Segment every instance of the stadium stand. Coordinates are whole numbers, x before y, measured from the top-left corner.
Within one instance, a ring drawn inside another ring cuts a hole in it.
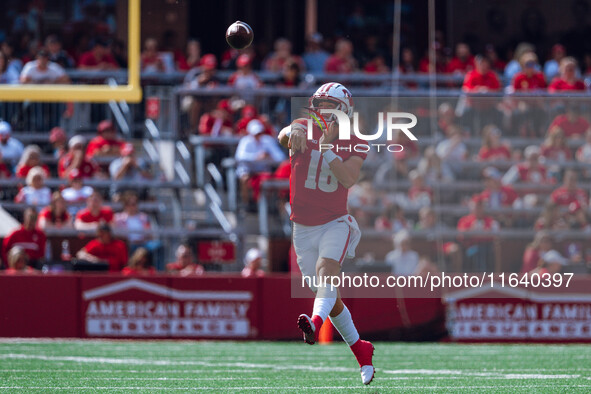
[[[370,155],[363,168],[363,181],[369,184],[364,198],[376,204],[350,204],[365,228],[359,257],[380,262],[391,249],[391,239],[399,225],[411,232],[413,245],[442,269],[452,264],[444,243],[459,245],[466,259],[472,241],[482,237],[478,230],[460,233],[453,231],[462,217],[469,216],[472,197],[488,191],[484,215],[495,219],[501,227],[489,234],[495,270],[519,271],[524,247],[532,241],[546,203],[561,183],[566,169],[578,172],[580,189],[591,190],[591,173],[587,168],[591,146],[589,126],[588,70],[577,70],[577,61],[568,56],[543,66],[556,75],[532,72],[542,68],[532,46],[522,45],[515,59],[505,63],[491,47],[475,58],[466,44],[458,43],[453,57],[437,50],[437,74],[427,75],[429,64],[423,57],[416,65],[412,52],[405,47],[400,72],[390,72],[386,59],[355,51],[350,41],[339,41],[331,57],[321,35],[312,36],[305,54],[294,54],[289,40],[277,40],[274,53],[265,58],[256,52],[203,54],[198,41],[192,42],[185,57],[178,49],[165,56],[156,39],[146,39],[141,58],[144,95],[142,103],[0,103],[0,117],[11,125],[11,137],[27,146],[38,145],[42,152],[39,163],[50,171],[43,184],[53,192],[67,188],[70,179],[58,178],[59,160],[67,147],[47,132],[59,125],[67,139],[80,134],[86,142],[96,137],[100,122],[110,119],[125,150],[109,157],[93,157],[98,172],[82,184],[100,192],[114,211],[121,211],[120,193],[131,188],[140,195],[139,210],[147,215],[152,228],[140,230],[162,242],[164,253],[153,263],[161,271],[165,261],[172,261],[179,242],[190,242],[196,252],[201,239],[233,243],[240,256],[265,238],[268,252],[289,248],[289,204],[285,204],[288,181],[273,173],[280,162],[257,163],[266,167],[254,199],[241,203],[237,169],[250,164],[233,159],[249,120],[258,119],[272,137],[290,121],[290,97],[308,97],[320,83],[336,80],[350,87],[354,97],[390,97],[393,90],[397,92],[397,105],[418,115],[416,154],[404,158],[384,152]],[[127,74],[116,43],[97,35],[85,48],[51,34],[40,55],[60,64],[71,84],[107,84],[114,86],[126,83]],[[568,229],[588,231],[588,201],[570,198],[569,190],[565,192],[567,203],[556,210]],[[24,179],[11,176],[0,179],[1,207],[19,219],[28,204],[13,201],[25,184]],[[122,163],[141,162],[142,174],[149,168],[149,179],[109,180],[109,165],[115,160]],[[14,55],[23,51],[8,39],[4,51],[3,83],[32,57]],[[72,229],[48,229],[52,259],[58,259],[61,241],[68,239],[75,255],[78,233]],[[516,197],[509,205],[500,203],[496,187],[491,190],[483,173],[498,170],[504,188],[514,190]],[[427,205],[436,217],[435,229],[418,229],[420,211]],[[232,264],[204,263],[206,270],[241,271],[241,257]],[[579,232],[561,234],[561,244],[580,243]],[[533,147],[540,148],[539,168],[529,168]],[[591,250],[583,250],[584,261],[591,261]],[[76,211],[81,203],[69,203],[69,210]],[[15,163],[5,161],[12,175]],[[430,86],[437,86],[436,98],[431,93]],[[103,61],[111,66],[95,69]],[[519,181],[508,181],[518,173]]]

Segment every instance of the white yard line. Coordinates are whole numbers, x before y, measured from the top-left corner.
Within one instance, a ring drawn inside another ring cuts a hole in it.
[[[392,374],[410,374],[433,375],[458,375],[467,376],[490,377],[495,377],[509,379],[560,379],[581,378],[580,374],[572,375],[574,374],[562,374],[558,375],[554,374],[550,375],[536,374],[521,374],[511,373],[505,374],[497,372],[477,372],[462,370],[441,370],[419,369],[403,369],[401,370],[384,370],[383,373]]]
[[[202,369],[183,370],[185,369],[171,371],[166,369],[148,370],[127,370],[97,369],[89,370],[83,369],[0,369],[0,373],[5,372],[41,373],[72,373],[95,374],[131,373],[144,374],[160,374],[164,373],[183,374],[193,374],[205,371]],[[537,372],[537,373],[546,371],[555,373],[558,372],[586,372],[591,373],[591,369],[584,368],[564,369],[557,368],[557,369],[536,368],[534,369],[495,369],[493,373],[504,373],[513,374],[518,373]],[[253,369],[207,369],[207,373],[237,373],[248,373],[259,372]],[[390,373],[395,374],[402,370],[384,370],[378,369],[380,373]],[[591,380],[591,377],[583,377],[586,379]],[[399,377],[393,377],[390,379],[396,379]],[[418,370],[407,370],[408,371],[420,371]]]
[[[279,370],[283,371],[296,370],[303,370],[315,372],[359,372],[353,368],[306,365],[284,365],[245,363],[241,362],[233,363],[214,363],[206,361],[148,360],[132,358],[116,358],[73,356],[52,356],[32,354],[12,354],[0,355],[0,359],[56,361],[60,362],[67,361],[81,363],[91,363],[125,365],[160,365],[164,366],[181,365],[216,367],[232,367],[239,368]],[[548,374],[534,373],[530,374],[522,373],[485,372],[443,369],[416,369],[382,370],[378,369],[378,373],[402,375],[441,376],[478,377],[496,379],[518,380],[533,379],[572,379],[581,378],[581,374]],[[161,371],[161,373],[173,373],[176,371]]]
[[[214,377],[192,378],[182,377],[184,378],[164,377],[157,378],[135,377],[78,377],[76,378],[68,377],[63,379],[89,380],[126,381],[218,381],[225,380],[223,381],[244,380],[268,380],[268,378],[256,377]],[[10,380],[31,380],[31,376],[24,376],[22,377],[11,377]],[[54,377],[39,377],[38,380],[45,380],[49,379],[54,380]],[[300,379],[295,377],[289,378],[282,377],[282,380],[291,380]]]
[[[129,386],[109,387],[100,387],[66,386],[62,387],[46,386],[0,386],[1,389],[48,390],[115,390],[119,391],[124,390],[147,390],[170,391],[201,391],[206,390],[223,391],[234,390],[238,391],[243,390],[267,390],[271,391],[286,390],[302,391],[303,390],[360,390],[364,387],[338,386],[314,386],[310,387],[300,386],[257,386],[235,387],[162,387]],[[466,390],[481,389],[491,389],[506,388],[514,390],[517,388],[513,385],[507,385],[503,386],[495,385],[489,385],[483,386],[390,386],[384,387],[370,386],[369,389],[374,388],[378,388],[388,390],[396,389],[405,390],[454,390],[462,389]],[[550,388],[554,389],[559,388],[591,388],[591,385],[531,385],[522,387],[525,389],[534,388]]]
[[[15,359],[32,360],[55,361],[68,361],[82,363],[117,364],[130,365],[195,365],[213,367],[233,367],[252,368],[280,370],[303,370],[321,372],[348,372],[357,371],[357,369],[340,367],[325,367],[317,366],[295,365],[291,366],[271,364],[235,363],[215,363],[204,361],[187,361],[165,360],[147,360],[131,358],[117,358],[95,357],[73,356],[51,356],[31,354],[11,354],[0,355],[0,359]]]
[[[184,370],[173,370],[173,371],[165,369],[159,370],[115,370],[111,369],[95,370],[87,370],[83,369],[79,370],[69,369],[36,369],[38,370],[30,369],[0,369],[0,373],[4,372],[17,373],[21,372],[24,373],[70,373],[93,374],[115,374],[113,373],[124,374],[134,373],[141,374],[162,374],[166,373],[177,374],[197,374],[205,371],[204,369]],[[206,369],[207,373],[255,373],[260,371],[249,369]]]

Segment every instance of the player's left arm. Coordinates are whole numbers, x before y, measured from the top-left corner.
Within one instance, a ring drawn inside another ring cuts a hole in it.
[[[348,189],[354,185],[357,181],[359,177],[363,163],[363,159],[359,156],[352,156],[347,159],[344,162],[337,158],[329,162],[329,166],[332,172],[337,179],[344,187]],[[326,161],[326,155],[325,158]]]

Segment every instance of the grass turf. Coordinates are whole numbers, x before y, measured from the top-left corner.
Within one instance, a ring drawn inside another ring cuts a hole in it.
[[[378,372],[370,387],[361,385],[357,364],[347,347],[341,341],[328,345],[309,346],[302,343],[282,342],[140,341],[72,341],[2,340],[0,344],[0,392],[130,392],[188,391],[197,390],[260,392],[356,392],[426,391],[451,392],[591,392],[591,345],[467,345],[427,343],[376,343],[374,362]]]

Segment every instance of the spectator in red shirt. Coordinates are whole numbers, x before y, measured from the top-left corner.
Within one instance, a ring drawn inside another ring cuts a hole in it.
[[[494,250],[492,246],[492,237],[484,235],[477,235],[469,238],[459,237],[464,250],[464,269],[470,271],[483,271],[492,269],[492,265],[494,262]],[[484,207],[484,200],[479,196],[475,196],[470,203],[470,214],[459,219],[457,226],[457,230],[461,232],[472,231],[483,231],[491,233],[499,229],[499,223],[491,217],[485,214]]]
[[[50,135],[49,140],[52,145],[53,149],[53,156],[58,159],[62,157],[66,152],[67,137],[64,129],[60,127],[55,127],[50,130]]]
[[[140,247],[133,253],[128,262],[127,266],[122,269],[122,274],[127,276],[142,275],[154,275],[156,272],[155,268],[150,264],[149,253],[147,249]]]
[[[236,123],[236,127],[237,133],[243,135],[248,133],[246,129],[249,122],[254,119],[258,117],[258,113],[256,107],[252,105],[245,105],[241,111],[241,117]]]
[[[77,174],[83,179],[92,178],[95,174],[98,168],[95,162],[85,156],[85,152],[84,148],[85,144],[84,136],[76,135],[69,140],[68,145],[68,152],[59,159],[58,164],[58,176],[63,179],[67,179],[73,170],[77,170]]]
[[[120,156],[120,150],[124,142],[117,138],[116,129],[112,121],[108,120],[102,120],[97,127],[98,136],[94,137],[88,144],[86,152],[86,157],[91,158],[97,156]]]
[[[465,76],[462,88],[463,91],[474,94],[479,93],[496,92],[501,89],[501,85],[497,76],[494,72],[490,70],[490,61],[483,56],[479,55],[475,58],[475,69],[468,72]],[[465,103],[465,110],[463,114],[464,121],[467,125],[477,117],[481,123],[485,124],[489,123],[500,124],[500,114],[497,108],[497,100],[492,100],[484,98],[468,97]]]
[[[231,75],[228,80],[228,85],[233,86],[238,89],[248,89],[250,90],[258,88],[262,86],[262,83],[258,76],[253,72],[252,67],[252,63],[253,59],[251,55],[246,54],[242,54],[237,58],[236,63],[238,70]]]
[[[280,180],[289,180],[291,175],[291,164],[289,158],[281,162],[272,175],[271,179]],[[277,204],[281,213],[285,210],[285,204],[289,202],[289,189],[285,190],[279,190],[277,194]]]
[[[523,264],[521,269],[521,273],[525,273],[529,272],[533,270],[537,267],[542,255],[551,250],[553,246],[552,239],[547,231],[542,230],[537,232],[532,243],[527,246],[524,252],[523,259]]]
[[[204,267],[194,262],[194,257],[192,252],[189,246],[185,244],[180,244],[175,253],[176,257],[176,261],[171,263],[166,264],[166,272],[171,273],[180,274],[181,276],[194,275],[203,275],[205,272]]]
[[[386,64],[386,60],[382,54],[377,54],[372,58],[364,65],[363,70],[365,73],[374,74],[381,74],[388,73],[390,70]],[[413,84],[406,84],[407,87],[417,87]]]
[[[480,92],[497,91],[501,89],[501,85],[497,76],[490,68],[490,61],[486,58],[480,55],[475,58],[475,69],[468,72],[465,77],[462,89],[468,92]]]
[[[541,155],[548,160],[564,162],[572,159],[572,153],[567,144],[564,131],[559,127],[555,126],[554,128],[550,129],[546,138],[541,148]]]
[[[550,93],[564,91],[586,91],[585,85],[582,80],[577,79],[576,73],[577,63],[575,59],[569,56],[562,59],[560,63],[560,74],[549,84],[548,90]]]
[[[570,169],[564,172],[563,180],[563,184],[552,192],[551,199],[556,205],[563,206],[568,206],[572,203],[578,202],[585,210],[588,203],[588,196],[585,191],[577,186],[577,174],[574,170]]]
[[[213,88],[218,86],[219,82],[216,76],[217,66],[217,60],[214,54],[204,54],[199,63],[199,67],[188,73],[183,82],[190,88],[196,89],[201,88]]]
[[[260,268],[262,264],[263,258],[262,254],[260,250],[256,248],[252,248],[248,250],[245,256],[245,267],[241,272],[241,276],[249,278],[257,277],[261,277],[265,276],[265,271]]]
[[[8,251],[7,264],[8,268],[3,273],[8,275],[21,274],[29,274],[38,272],[34,268],[28,265],[28,257],[26,252],[21,246],[15,246]]]
[[[385,207],[384,212],[380,216],[375,219],[374,224],[374,229],[380,231],[389,231],[395,233],[402,230],[407,229],[409,225],[404,215],[404,211],[397,203],[392,203]]]
[[[87,207],[78,212],[74,223],[74,227],[79,230],[94,230],[102,223],[111,224],[113,220],[114,216],[112,209],[108,207],[103,206],[103,199],[100,193],[96,191],[94,191],[87,200]]]
[[[0,178],[10,178],[12,175],[8,165],[4,162],[1,150],[0,153]]]
[[[288,39],[282,38],[278,38],[274,44],[274,51],[265,60],[263,64],[263,69],[266,71],[275,72],[279,72],[283,70],[286,64],[295,63],[301,71],[305,69],[305,65],[301,57],[292,54],[292,44]]]
[[[521,71],[514,76],[512,84],[514,91],[527,91],[545,89],[547,85],[545,79],[544,74],[540,71],[538,71],[538,60],[537,55],[533,52],[525,52],[521,57],[519,61],[521,65]]]
[[[37,222],[37,227],[43,230],[49,228],[57,228],[72,227],[72,221],[67,209],[66,202],[59,191],[55,191],[52,195],[50,205],[42,209],[39,215]]]
[[[500,138],[501,136],[501,132],[499,128],[494,125],[486,125],[483,130],[483,144],[479,151],[478,158],[481,161],[492,161],[511,160],[511,153],[510,148],[507,143],[502,143]]]
[[[118,69],[119,67],[116,61],[111,54],[107,43],[100,39],[97,39],[94,44],[91,50],[82,54],[79,60],[78,68],[92,70],[107,70]]]
[[[201,46],[199,41],[195,39],[189,39],[186,46],[186,55],[179,56],[177,63],[177,68],[181,71],[187,71],[193,68],[198,67],[201,63]]]
[[[50,176],[50,174],[48,166],[41,163],[41,149],[36,145],[28,145],[24,150],[22,155],[17,165],[16,170],[16,176],[20,178],[26,178],[28,174],[31,169],[38,166],[44,170],[46,178]]]
[[[335,73],[339,74],[346,73],[350,73],[356,71],[358,67],[357,62],[353,56],[353,44],[348,39],[339,39],[335,45],[335,52],[327,60],[324,66],[324,71],[327,73]]]
[[[469,46],[464,43],[457,43],[455,51],[455,56],[449,61],[446,72],[450,73],[454,73],[465,74],[471,71],[475,68],[475,58],[471,55]]]
[[[502,185],[501,180],[501,174],[495,167],[487,167],[483,172],[483,177],[485,181],[485,189],[478,196],[483,202],[486,208],[493,209],[506,208],[511,207],[518,208],[522,206],[522,202],[517,193],[510,185]],[[514,217],[510,214],[501,214],[497,216],[498,221],[501,222],[504,227],[512,227]]]
[[[470,214],[464,216],[459,219],[457,226],[458,231],[483,231],[481,230],[490,231],[495,231],[499,229],[499,224],[492,217],[485,215],[485,200],[480,196],[474,196],[470,202]]]
[[[499,58],[496,48],[491,44],[487,44],[485,48],[485,56],[489,59],[492,69],[497,73],[503,73],[507,63]]]
[[[261,121],[265,127],[264,134],[269,135],[274,137],[276,135],[276,131],[267,116],[258,114],[255,106],[249,105],[245,105],[242,109],[241,113],[241,117],[236,123],[236,127],[235,127],[237,134],[242,135],[248,134],[247,129],[248,124],[251,120],[256,119]]]
[[[198,54],[199,58],[197,63],[187,72],[183,81],[183,85],[190,89],[210,89],[216,87],[220,82],[216,75],[218,65],[216,56],[212,54],[206,54],[201,57],[200,48]],[[195,97],[189,96],[185,96],[181,103],[181,111],[189,113],[189,124],[193,129],[197,123],[198,119],[202,112],[203,102]],[[184,57],[180,59],[183,61]]]
[[[165,65],[162,59],[158,50],[158,43],[156,39],[152,38],[147,38],[144,43],[144,49],[141,54],[141,70],[145,72],[163,72],[166,70]]]
[[[515,205],[520,202],[517,192],[510,186],[501,184],[501,174],[495,167],[486,167],[483,172],[483,176],[485,180],[485,188],[483,192],[478,195],[486,207],[491,208],[510,207]]]
[[[196,89],[211,89],[217,87],[220,82],[216,76],[217,68],[217,60],[214,54],[205,54],[201,59],[199,63],[200,67],[192,69],[185,77],[184,83],[187,88]],[[196,128],[200,117],[202,113],[203,104],[203,100],[199,100],[195,97],[185,96],[182,102],[182,110],[188,113],[189,121],[189,125],[192,130]]]
[[[565,114],[557,115],[549,126],[549,131],[555,127],[558,127],[563,130],[567,138],[582,138],[588,130],[591,130],[591,126],[587,120],[580,115],[578,106],[574,104],[570,105],[567,105]]]
[[[222,136],[230,136],[234,134],[234,125],[232,119],[232,111],[229,100],[225,99],[219,101],[216,108],[212,111],[201,116],[199,123],[198,130],[200,135],[208,135],[213,137]]]
[[[435,66],[431,65],[429,55],[429,49],[425,50],[424,56],[420,59],[418,69],[419,73],[428,73],[434,68],[434,73],[446,73],[448,69],[447,63],[447,59],[448,60],[443,51],[442,45],[438,42],[434,42],[433,45],[435,52]]]
[[[32,266],[34,264],[43,259],[45,251],[46,237],[43,231],[37,228],[36,229],[37,213],[33,208],[27,208],[24,212],[24,217],[22,226],[9,234],[3,241],[2,250],[3,256],[3,260],[7,262],[7,254],[13,247],[18,246],[22,247],[26,252]]]
[[[97,229],[97,238],[92,240],[77,253],[77,258],[92,263],[96,263],[107,262],[109,266],[109,272],[120,272],[127,263],[128,259],[127,249],[126,245],[123,241],[113,238],[111,227],[107,224],[101,224]]]
[[[532,183],[549,183],[550,181],[547,175],[546,169],[540,162],[540,147],[533,145],[527,147],[524,153],[525,157],[525,161],[512,166],[502,178],[502,183],[507,185],[517,183],[515,182]]]

